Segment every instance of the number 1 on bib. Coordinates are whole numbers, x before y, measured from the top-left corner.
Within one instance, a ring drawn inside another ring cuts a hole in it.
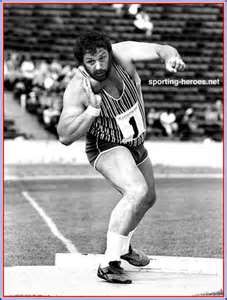
[[[145,130],[145,129],[141,113],[137,102],[136,104],[127,111],[123,113],[116,116],[115,118],[118,125],[122,133],[123,137],[123,142],[128,142],[139,137]]]

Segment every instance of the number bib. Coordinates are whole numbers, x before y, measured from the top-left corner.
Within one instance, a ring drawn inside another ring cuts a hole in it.
[[[123,138],[122,142],[124,143],[129,142],[139,137],[145,130],[143,121],[137,101],[137,103],[127,111],[123,113],[118,115],[115,117],[117,124],[122,132]]]

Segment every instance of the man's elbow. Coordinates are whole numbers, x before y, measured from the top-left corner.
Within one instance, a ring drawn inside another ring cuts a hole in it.
[[[59,139],[60,143],[61,143],[66,146],[67,146],[71,145],[73,141],[68,138],[65,136],[59,136]]]
[[[66,132],[65,128],[62,128],[61,124],[59,123],[57,127],[58,138],[59,142],[66,146],[68,146],[73,143],[72,142],[70,139],[70,138]]]
[[[79,131],[71,132],[70,132],[68,128],[64,126],[64,127],[59,124],[58,123],[57,130],[58,135],[59,139],[59,142],[66,146],[68,146],[70,145],[79,139],[81,136]]]

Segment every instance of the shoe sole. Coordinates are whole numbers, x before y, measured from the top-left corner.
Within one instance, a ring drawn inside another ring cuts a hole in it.
[[[123,280],[123,281],[119,279],[109,279],[105,277],[101,276],[103,275],[97,274],[98,277],[106,281],[107,282],[117,284],[131,284],[132,282],[131,280],[127,279],[128,280]]]
[[[111,283],[126,284],[130,284],[133,282],[129,279],[122,279],[116,277],[121,275],[117,274],[112,273],[114,274],[103,273],[101,269],[99,269],[97,273],[97,276],[102,279],[106,281],[107,282]],[[111,277],[113,278],[110,278]]]
[[[126,261],[130,264],[134,266],[141,267],[146,266],[150,263],[150,259],[149,259],[145,262],[144,263],[138,262],[135,261],[129,258],[124,258],[122,257],[120,258]]]

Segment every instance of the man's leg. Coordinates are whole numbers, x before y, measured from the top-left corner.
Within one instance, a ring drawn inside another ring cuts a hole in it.
[[[154,204],[156,200],[155,181],[154,177],[153,168],[151,161],[149,157],[147,157],[143,162],[137,165],[137,166],[143,175],[146,182],[148,186],[148,192],[147,196],[150,200],[151,202],[151,206],[154,205]]]
[[[153,194],[148,189],[154,185],[149,183],[150,170],[145,172],[148,159],[143,162],[138,168],[130,152],[127,148],[122,146],[114,148],[112,150],[102,154],[96,163],[96,168],[117,190],[121,192],[122,198],[113,210],[111,216],[109,226],[109,231],[117,233],[126,236],[133,230],[134,230],[148,209],[153,205],[154,201],[153,197],[149,197]],[[145,178],[142,172],[146,175],[146,180]]]
[[[114,282],[113,280],[123,283],[130,283],[131,281],[127,278],[121,278],[122,274],[114,274],[115,278],[112,278],[114,272],[112,268],[112,262],[119,262],[121,257],[131,263],[140,266],[145,265],[149,263],[149,258],[135,251],[125,256],[129,251],[129,245],[133,230],[134,230],[146,212],[153,204],[155,200],[151,197],[152,193],[149,191],[149,187],[153,187],[153,185],[147,182],[150,172],[144,170],[149,169],[143,166],[148,163],[143,162],[140,167],[146,177],[143,174],[137,166],[129,150],[123,146],[114,148],[107,152],[101,154],[96,162],[96,169],[105,176],[106,179],[122,194],[122,198],[113,210],[111,215],[107,237],[107,246],[103,262],[98,271],[98,276],[110,282]]]
[[[149,199],[150,205],[151,206],[155,203],[156,197],[155,188],[155,184],[153,172],[153,169],[151,161],[149,157],[147,157],[143,162],[137,165],[143,175],[146,182],[148,186],[148,192],[146,197]],[[137,266],[144,266],[148,264],[150,260],[149,260],[148,256],[143,253],[143,252],[136,250],[131,247],[131,239],[134,232],[135,231],[131,231],[128,236],[128,243],[126,249],[127,249],[126,254],[122,255],[121,258],[127,261],[131,264]]]

